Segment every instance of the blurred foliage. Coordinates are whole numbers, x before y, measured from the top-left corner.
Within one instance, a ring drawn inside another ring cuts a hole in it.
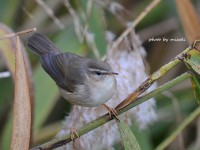
[[[64,30],[61,30],[49,16],[43,8],[34,1],[22,0],[0,0],[0,22],[5,24],[15,31],[20,31],[29,28],[36,27],[39,31],[44,33],[52,39],[59,49],[60,49],[64,52],[70,52],[85,56],[95,57],[89,45],[85,39],[80,43],[74,30],[73,20],[67,8],[63,7],[61,0],[55,1],[44,1],[53,11],[65,26]],[[61,99],[58,106],[59,95],[57,87],[54,83],[44,71],[39,64],[37,59],[33,59],[34,55],[30,54],[31,59],[33,66],[33,76],[35,88],[34,124],[33,133],[37,136],[40,131],[42,134],[46,126],[55,123],[47,120],[56,120],[65,116],[70,107],[65,101]],[[104,32],[106,30],[112,31],[115,35],[119,35],[125,29],[124,25],[138,16],[151,1],[139,0],[118,0],[118,2],[124,6],[126,11],[129,13],[129,16],[122,17],[128,22],[121,22],[121,20],[117,19],[117,14],[113,14],[106,8],[103,9],[98,3],[94,2],[89,19],[88,31],[94,35],[94,42],[102,57],[106,52],[107,44]],[[174,114],[174,109],[171,99],[161,95],[157,97],[157,106],[158,120],[143,131],[139,131],[135,124],[131,127],[142,149],[147,150],[153,149],[173,132],[177,126],[177,119]],[[163,1],[139,23],[136,29],[138,33],[145,31],[145,36],[157,37],[157,36],[169,38],[174,36],[177,37],[183,37],[185,36],[180,23],[174,1],[170,0],[171,1]],[[9,149],[12,123],[12,109],[8,109],[13,102],[13,83],[11,78],[0,79],[0,144],[0,149]],[[147,51],[149,63],[151,70],[156,70],[160,66],[167,62],[188,45],[188,42],[171,42],[158,44],[157,42],[147,42],[143,44],[145,45]],[[190,83],[185,82],[179,86],[171,90],[171,91],[178,100],[180,110],[177,110],[182,119],[188,116],[197,106],[197,104],[193,95]],[[71,2],[77,11],[79,16],[82,20],[81,25],[85,24],[82,14],[83,12],[87,13],[87,1],[82,1],[71,0]],[[161,83],[173,78],[183,72],[186,68],[179,66],[170,73]],[[161,26],[162,32],[158,32],[153,27],[171,18],[176,20],[174,22],[175,26],[171,25]],[[196,128],[191,128],[196,132],[190,132],[191,127],[188,127],[184,133],[187,132],[187,136],[195,139],[197,133]],[[0,70],[2,71],[6,70],[5,61],[0,56]],[[184,139],[185,147],[189,147],[192,144],[197,144],[192,142],[186,137]],[[195,3],[195,9],[200,13],[200,1],[196,0]],[[50,139],[58,132],[52,129],[48,132],[52,131],[46,139]],[[177,145],[172,145],[171,149],[177,149]],[[166,26],[173,26],[165,32]],[[62,113],[51,113],[57,111]],[[60,107],[58,107],[63,105],[67,108]],[[195,126],[200,125],[194,122]],[[40,137],[35,137],[32,139],[36,139]],[[53,125],[52,128],[57,128]],[[40,143],[41,141],[34,140]],[[36,143],[32,142],[34,146]],[[59,114],[59,116],[53,114]]]
[[[135,136],[132,132],[130,128],[122,121],[117,121],[117,125],[120,133],[121,139],[123,143],[124,149],[127,150],[133,150],[131,149],[137,150],[141,150],[140,146]]]

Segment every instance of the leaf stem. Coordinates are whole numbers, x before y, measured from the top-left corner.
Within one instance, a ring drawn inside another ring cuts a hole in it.
[[[183,81],[191,77],[192,76],[191,74],[186,72],[186,73],[183,74],[170,81],[163,85],[159,87],[155,90],[141,97],[138,97],[134,102],[118,111],[118,113],[119,115],[142,103],[155,96],[170,88]],[[77,130],[78,135],[81,136],[84,134],[88,133],[88,132],[93,130],[98,127],[114,119],[115,118],[110,118],[108,114],[106,114],[102,116],[91,122],[87,124],[83,127]],[[61,136],[63,137],[56,138],[35,148],[31,149],[32,150],[48,150],[56,148],[66,144],[67,143],[71,141],[71,135],[69,134],[65,135]],[[75,136],[77,135],[73,135],[76,137],[74,138],[79,138]]]

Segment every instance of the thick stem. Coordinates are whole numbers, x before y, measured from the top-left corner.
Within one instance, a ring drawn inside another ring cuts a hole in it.
[[[155,90],[143,96],[136,99],[136,101],[135,101],[129,105],[121,109],[118,113],[119,115],[140,104],[157,95],[168,89],[185,80],[191,77],[191,74],[189,73],[185,73],[168,82],[162,86],[159,87]],[[77,130],[78,135],[81,136],[84,134],[85,134],[106,123],[113,119],[114,118],[110,118],[108,114],[106,114],[91,122],[87,124],[83,127],[82,128]],[[62,146],[71,141],[71,139],[70,135],[64,135],[64,136],[57,138],[54,139],[48,142],[37,147],[32,149],[33,150],[48,150]],[[77,138],[75,134],[74,136]]]
[[[172,60],[168,63],[163,66],[155,72],[147,79],[134,91],[124,100],[118,105],[116,105],[118,106],[114,109],[119,110],[128,105],[137,99],[138,95],[139,96],[149,88],[153,83],[164,75],[168,72],[178,64],[179,64],[185,55],[191,48],[192,47],[189,47],[184,50],[184,51],[179,54]]]

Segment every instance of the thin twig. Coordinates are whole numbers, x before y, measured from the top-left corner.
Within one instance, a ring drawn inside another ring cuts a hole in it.
[[[81,25],[79,21],[79,19],[75,11],[71,5],[68,0],[63,0],[64,5],[68,10],[70,14],[73,19],[71,20],[73,20],[74,28],[76,34],[80,42],[84,41],[83,40],[82,31],[83,30]]]
[[[88,0],[87,4],[87,8],[86,13],[81,9],[80,9],[82,13],[81,13],[85,21],[85,25],[84,25],[82,33],[83,33],[83,37],[85,38],[87,44],[91,49],[93,52],[94,56],[98,59],[100,59],[100,54],[98,49],[96,45],[95,38],[94,34],[89,31],[90,25],[89,23],[92,11],[93,5],[93,0]]]
[[[83,33],[87,43],[93,52],[96,58],[99,59],[100,59],[100,54],[95,42],[95,38],[93,34],[93,33],[88,32],[88,30],[84,30],[86,31]]]
[[[88,16],[86,16],[88,19],[88,21],[91,15],[93,4],[93,0],[88,0],[87,5],[87,11],[86,15]]]
[[[137,26],[139,22],[153,9],[161,0],[156,0],[152,1],[140,15],[131,23],[130,23],[128,28],[122,33],[120,37],[119,36],[117,40],[115,40],[115,42],[113,44],[111,49],[113,50],[117,48],[117,46],[121,43],[124,38],[125,37],[131,32],[134,27],[135,29],[136,24]]]
[[[0,78],[6,78],[11,76],[9,75],[11,75],[9,71],[5,71],[7,72],[0,72]]]
[[[79,41],[80,42],[82,43],[84,39],[85,39],[89,47],[90,47],[94,54],[96,58],[100,59],[100,54],[95,42],[93,34],[88,31],[89,25],[89,18],[91,14],[91,12],[93,1],[91,0],[89,0],[87,6],[87,11],[85,15],[83,11],[82,12],[82,13],[84,17],[85,23],[84,28],[81,24],[79,20],[79,18],[75,11],[71,5],[69,1],[70,0],[64,0],[63,2],[65,6],[68,10],[73,19],[74,29]]]
[[[32,20],[34,19],[34,16],[27,10],[25,6],[21,6],[22,8],[22,9],[27,16]]]
[[[39,5],[43,8],[44,8],[44,9],[49,16],[61,30],[64,30],[64,26],[65,27],[61,22],[54,14],[53,10],[46,5],[44,1],[40,0],[36,0],[36,1],[38,4]]]
[[[36,31],[38,29],[34,28],[31,28],[33,29],[29,29],[18,32],[10,34],[5,35],[1,37],[0,36],[0,40],[1,40],[13,37],[23,35],[21,34],[26,34],[30,32]]]
[[[137,100],[125,107],[118,111],[118,113],[119,115],[142,103],[155,96],[176,85],[192,76],[190,73],[185,73],[181,75],[163,85],[159,87],[155,90],[141,97],[137,98]],[[70,134],[66,134],[66,135],[61,136],[63,137],[56,138],[46,143],[31,149],[32,150],[50,150],[64,145],[69,142],[71,142],[71,136]],[[85,134],[110,121],[114,119],[112,118],[110,118],[108,113],[91,122],[87,124],[83,127],[80,129],[76,130],[79,136],[81,136]],[[77,138],[76,135],[75,138]]]
[[[97,59],[100,59],[100,55],[99,51],[97,47],[94,39],[96,38],[92,35],[94,33],[90,33],[88,29],[89,29],[89,21],[92,11],[93,4],[93,0],[88,0],[87,6],[87,10],[85,16],[84,14],[85,18],[85,25],[83,29],[83,35],[85,38],[87,43],[90,47],[94,54]]]

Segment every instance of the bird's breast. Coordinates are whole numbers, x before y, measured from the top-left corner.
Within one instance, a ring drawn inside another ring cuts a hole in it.
[[[96,82],[92,82],[89,86],[88,84],[90,91],[90,99],[94,100],[93,101],[93,103],[97,104],[95,105],[100,105],[104,103],[110,99],[111,99],[114,94],[116,90],[116,80],[114,76],[108,76],[110,77],[106,77],[106,79],[102,81]]]
[[[77,85],[76,90],[72,93],[69,92],[61,88],[60,89],[61,94],[68,102],[72,104],[77,105],[88,107],[95,107],[100,105],[111,99],[114,94],[114,93],[116,90],[116,82],[115,78],[110,76],[110,77],[105,79],[104,81],[96,82],[86,81],[86,83],[82,85]]]

